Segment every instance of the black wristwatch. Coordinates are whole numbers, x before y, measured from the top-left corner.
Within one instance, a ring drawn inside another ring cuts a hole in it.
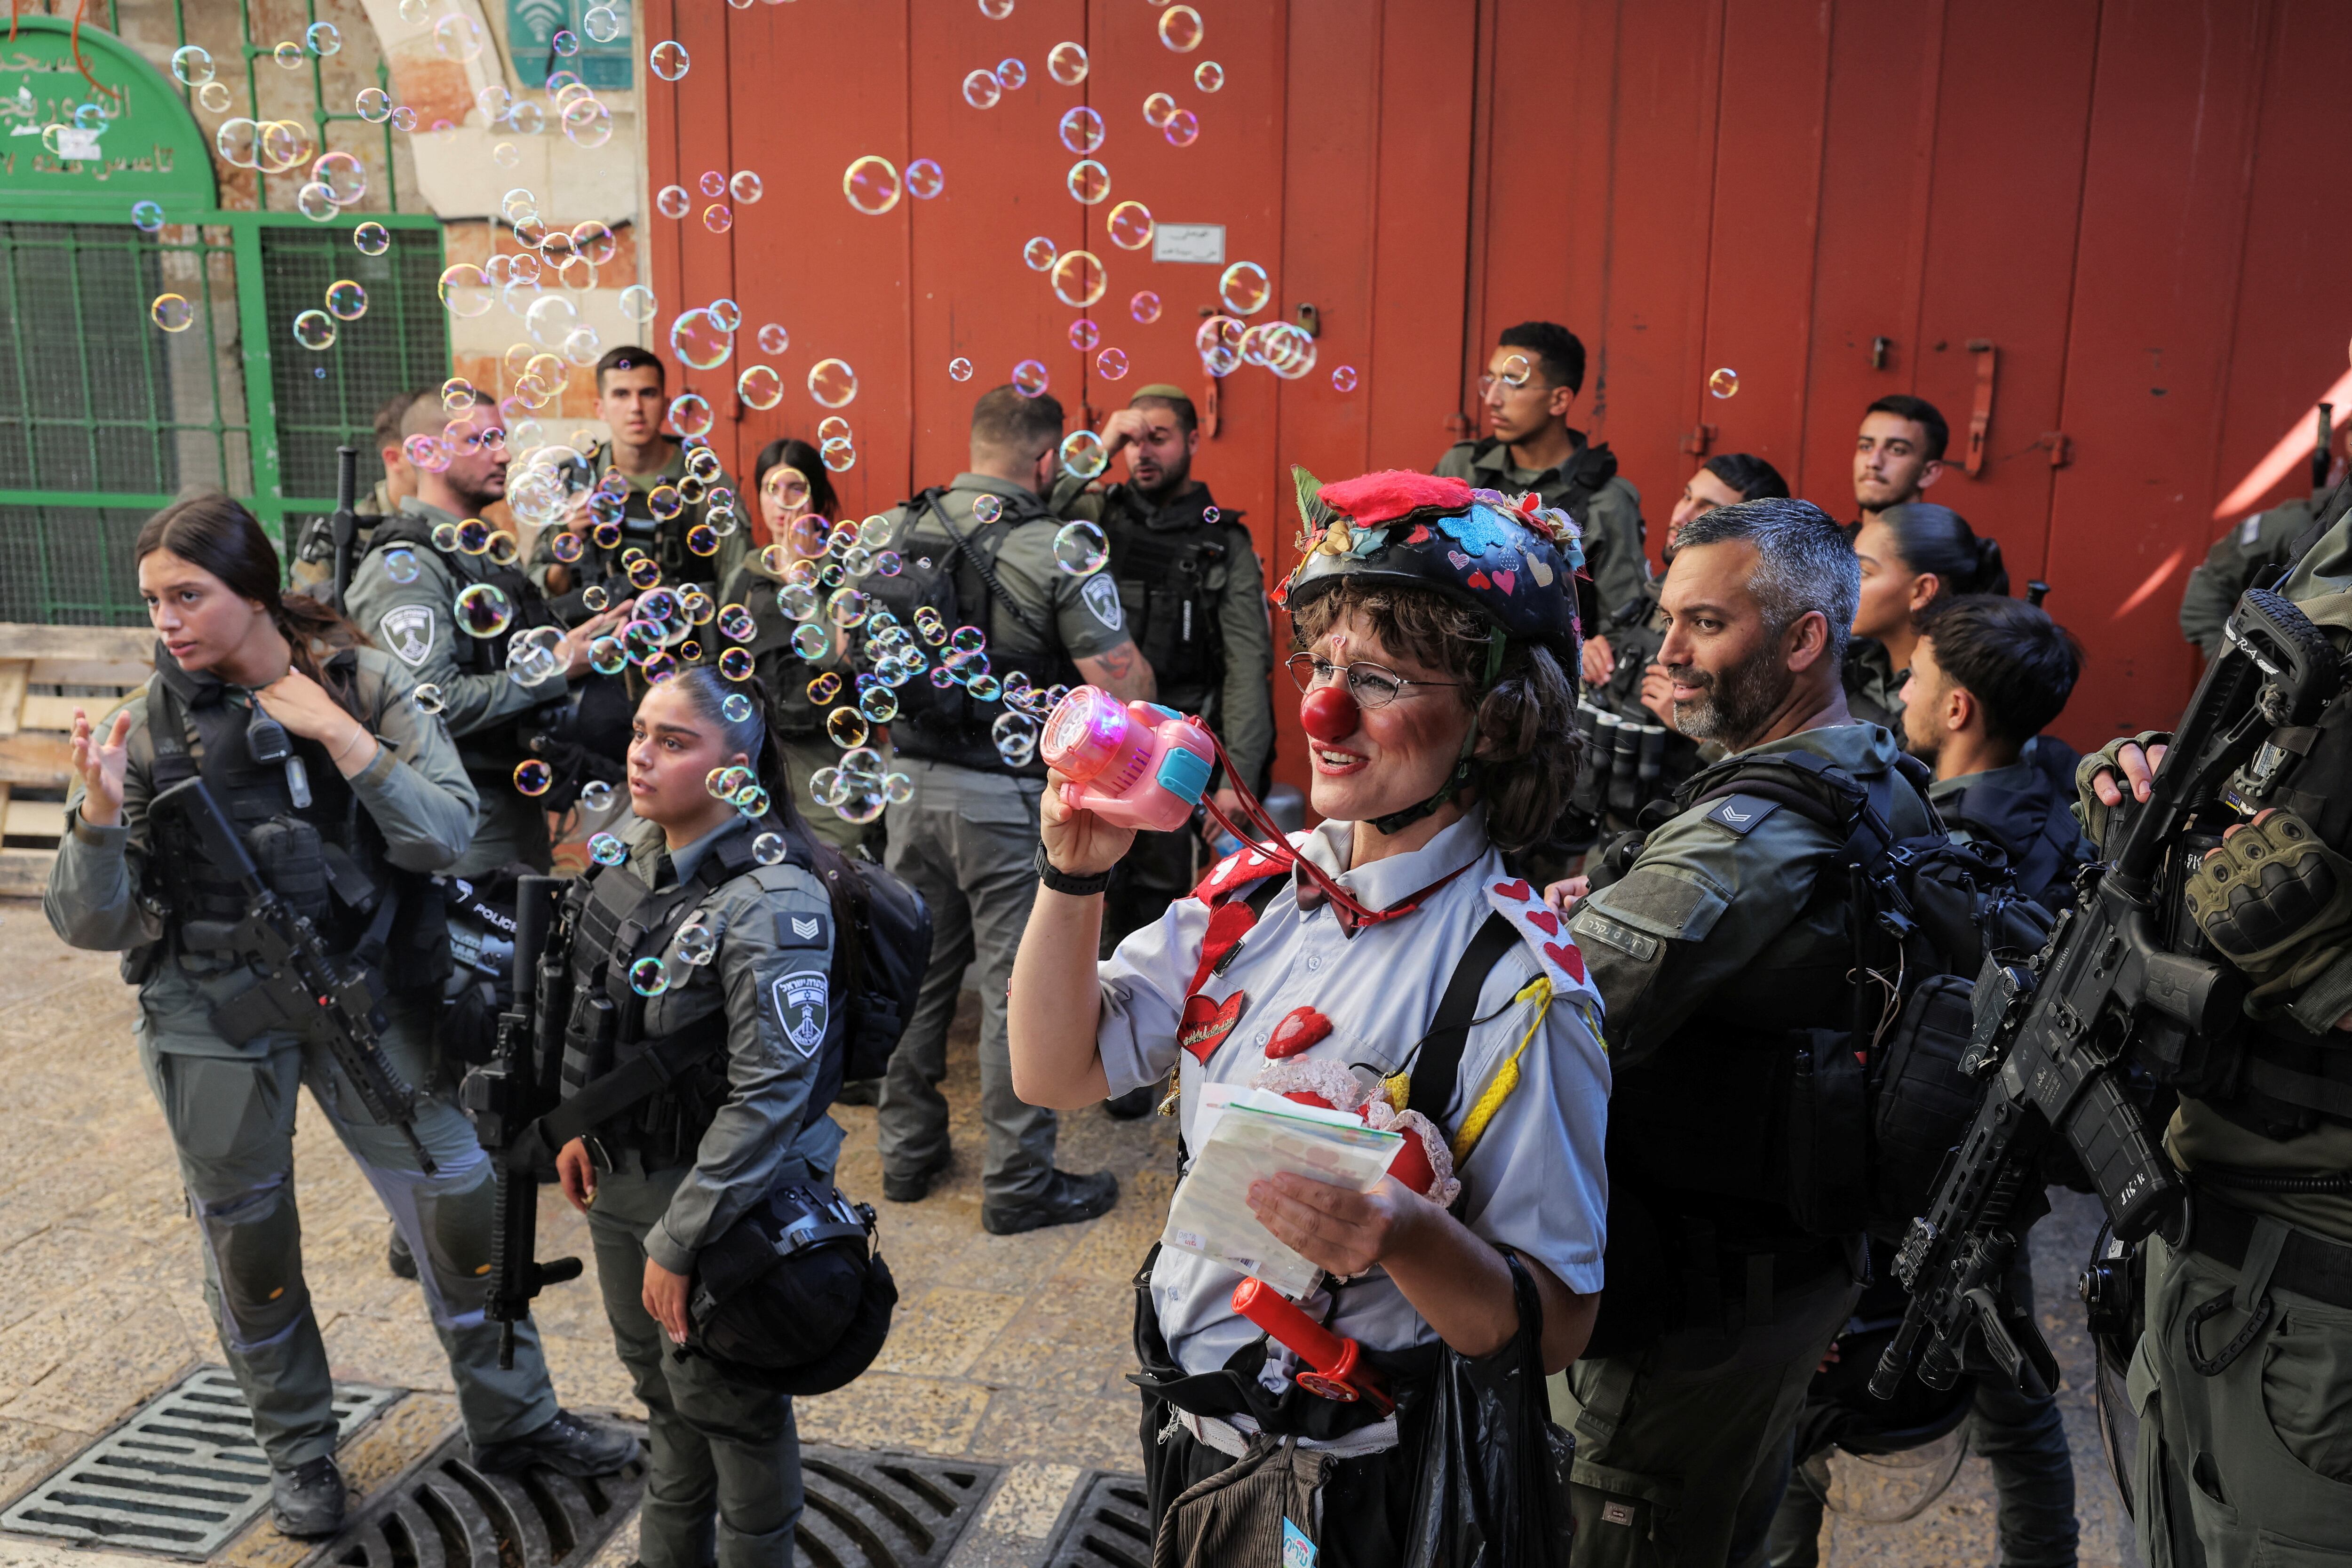
[[[1040,841],[1034,858],[1034,867],[1043,887],[1055,891],[1079,897],[1092,896],[1103,893],[1111,880],[1111,873],[1106,872],[1092,876],[1071,876],[1059,872],[1051,863],[1044,845]]]

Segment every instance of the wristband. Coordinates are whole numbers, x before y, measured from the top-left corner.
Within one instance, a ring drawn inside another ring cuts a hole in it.
[[[1103,893],[1111,880],[1111,873],[1108,871],[1091,876],[1073,876],[1062,873],[1053,866],[1041,840],[1034,858],[1034,868],[1044,888],[1073,896],[1087,897]]]

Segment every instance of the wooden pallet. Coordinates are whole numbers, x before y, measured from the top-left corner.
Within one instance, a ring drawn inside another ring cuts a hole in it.
[[[45,889],[58,839],[64,829],[64,797],[71,781],[68,742],[75,709],[81,708],[96,720],[149,679],[154,634],[148,629],[67,626],[0,623],[0,897],[39,897]],[[94,688],[89,696],[58,696],[36,688]]]

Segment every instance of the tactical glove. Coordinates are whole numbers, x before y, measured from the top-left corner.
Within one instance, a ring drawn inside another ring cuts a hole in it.
[[[2320,973],[2352,942],[2352,862],[2327,847],[2298,814],[2273,810],[2229,834],[2221,848],[2208,855],[2186,881],[2186,907],[2208,941],[2261,985],[2254,999],[2280,994]]]

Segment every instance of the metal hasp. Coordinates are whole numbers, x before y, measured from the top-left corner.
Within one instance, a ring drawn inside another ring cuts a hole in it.
[[[1995,344],[1989,339],[1971,339],[1965,347],[1976,357],[1976,379],[1973,403],[1969,421],[1964,467],[1969,478],[1979,478],[1984,466],[1987,442],[1993,406],[1997,354]]]

